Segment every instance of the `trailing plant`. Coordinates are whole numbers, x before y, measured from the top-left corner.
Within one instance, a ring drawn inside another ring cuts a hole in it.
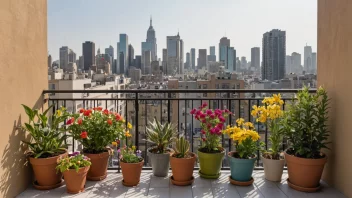
[[[327,126],[329,103],[329,99],[326,91],[323,87],[318,88],[316,94],[310,94],[308,87],[304,87],[301,91],[298,92],[296,100],[293,100],[281,123],[283,126],[283,131],[290,144],[287,153],[298,157],[307,158],[322,158],[321,149],[323,148],[327,148],[329,133]]]
[[[243,118],[240,118],[236,120],[236,125],[232,127],[229,126],[222,132],[226,134],[232,139],[235,146],[236,152],[234,157],[244,159],[249,159],[254,157],[256,152],[257,152],[261,145],[258,141],[260,138],[259,134],[254,130],[254,125],[250,122],[245,122]]]
[[[90,159],[87,157],[83,155],[82,155],[78,152],[73,152],[75,153],[71,154],[67,157],[63,158],[58,161],[57,168],[56,166],[57,171],[64,172],[71,169],[75,169],[77,173],[78,172],[80,168],[87,167],[91,165]]]
[[[161,124],[158,120],[154,119],[152,123],[151,121],[146,129],[146,133],[147,141],[156,145],[155,149],[150,151],[157,153],[163,153],[167,151],[166,147],[176,138],[177,134],[176,127],[171,124],[172,123]]]
[[[281,98],[281,94],[273,94],[273,96],[264,98],[263,102],[263,106],[259,106],[254,105],[251,114],[253,117],[257,118],[256,121],[263,123],[268,127],[270,131],[270,135],[268,138],[271,144],[271,148],[268,150],[262,150],[263,156],[268,159],[273,159],[280,160],[280,146],[282,145],[283,135],[280,129],[280,125],[279,123],[284,114],[282,108],[284,102]]]
[[[117,150],[119,151],[116,152],[120,153],[120,160],[125,163],[137,163],[143,161],[143,157],[142,159],[141,155],[142,154],[140,150],[136,150],[136,146],[134,146],[130,140],[131,136],[127,135],[125,137],[127,141],[127,145],[126,145],[122,148]],[[111,144],[118,146],[117,145],[119,141],[116,141]]]
[[[208,109],[208,107],[207,103],[203,103],[198,109],[193,109],[189,112],[194,116],[195,119],[200,121],[201,128],[202,128],[201,132],[202,142],[201,146],[200,151],[208,153],[214,153],[221,152],[224,150],[221,146],[220,141],[222,133],[222,130],[227,117],[231,113],[228,109],[222,110],[218,109],[212,110],[214,109]]]
[[[184,158],[189,157],[188,152],[189,154],[190,144],[188,140],[185,140],[187,139],[183,136],[180,136],[176,141],[174,151],[175,149],[175,153],[174,156],[178,158]]]
[[[51,106],[41,114],[37,109],[32,109],[27,106],[22,104],[27,115],[30,120],[24,124],[23,129],[29,132],[30,136],[30,140],[28,141],[23,140],[22,142],[28,145],[29,149],[26,153],[28,155],[35,158],[44,158],[56,156],[66,152],[67,145],[65,143],[66,138],[64,126],[62,124],[68,116],[66,110],[63,106],[52,115],[48,117],[47,115],[49,111],[53,106]]]
[[[132,124],[126,122],[118,113],[111,112],[106,109],[104,110],[100,107],[90,109],[81,109],[79,113],[74,113],[70,115],[72,117],[65,123],[68,125],[68,129],[74,139],[78,140],[83,146],[84,152],[94,154],[105,152],[107,148],[106,147],[112,142],[117,139],[121,139],[125,136],[131,136],[128,130],[132,128]]]

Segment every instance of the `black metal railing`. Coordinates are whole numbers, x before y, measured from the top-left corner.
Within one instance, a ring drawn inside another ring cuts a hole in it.
[[[228,125],[234,124],[236,119],[240,117],[255,124],[256,129],[261,137],[261,141],[265,142],[266,148],[268,148],[268,136],[270,132],[266,126],[255,121],[251,115],[251,109],[253,105],[260,105],[265,96],[270,96],[275,93],[280,93],[284,102],[283,109],[285,109],[287,103],[291,101],[299,90],[293,89],[266,90],[208,89],[201,89],[155,90],[147,90],[45,90],[42,94],[49,94],[49,104],[54,104],[53,113],[61,106],[65,106],[69,112],[77,112],[81,108],[91,108],[100,106],[107,109],[120,113],[126,121],[132,123],[133,127],[132,131],[134,143],[138,149],[142,150],[143,157],[146,159],[144,169],[150,169],[146,150],[150,144],[145,139],[145,131],[149,121],[157,119],[163,123],[170,122],[176,124],[179,134],[184,134],[191,143],[191,151],[195,153],[200,142],[200,131],[199,122],[192,117],[189,113],[191,109],[196,108],[204,102],[208,103],[210,108],[228,109],[235,114],[230,115],[226,123]],[[109,168],[120,171],[118,160],[118,156],[113,156],[110,160]],[[229,152],[232,148],[232,144],[231,140],[222,135],[222,146]],[[81,147],[75,143],[75,140],[71,139],[71,150],[72,152]],[[226,157],[223,162],[223,170],[229,169]],[[258,151],[257,169],[262,169]],[[311,89],[309,92],[314,93],[316,89]],[[286,142],[283,142],[283,150],[286,146]]]

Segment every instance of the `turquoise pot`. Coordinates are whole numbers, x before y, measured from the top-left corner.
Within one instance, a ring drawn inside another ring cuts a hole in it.
[[[229,152],[227,156],[230,164],[231,174],[232,179],[237,181],[244,182],[249,181],[251,180],[255,162],[257,158],[256,157],[249,159],[241,159],[232,157],[234,152]]]

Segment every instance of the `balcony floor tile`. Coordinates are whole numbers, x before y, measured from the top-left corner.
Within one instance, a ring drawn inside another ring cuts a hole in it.
[[[21,198],[37,198],[41,197],[48,198],[62,197],[69,198],[88,198],[92,197],[97,198],[125,198],[129,197],[134,198],[138,197],[165,198],[184,198],[193,197],[197,198],[212,197],[220,198],[225,197],[231,197],[235,198],[246,197],[254,198],[257,197],[298,198],[302,197],[311,198],[319,197],[328,198],[347,198],[344,195],[335,189],[330,187],[325,183],[321,181],[322,190],[316,193],[307,193],[296,191],[290,188],[286,182],[287,176],[287,172],[285,171],[283,176],[281,182],[272,182],[265,179],[263,171],[254,171],[253,176],[255,180],[254,185],[246,187],[234,186],[228,183],[228,179],[230,172],[228,171],[223,171],[219,179],[215,180],[211,180],[200,178],[196,170],[194,173],[195,181],[191,186],[179,187],[171,184],[168,177],[163,178],[153,176],[151,171],[143,171],[139,185],[135,187],[124,187],[121,183],[122,179],[122,175],[113,171],[109,171],[108,177],[105,180],[97,182],[87,181],[85,191],[79,194],[73,195],[67,193],[65,186],[48,191],[40,191],[31,187],[16,197]]]

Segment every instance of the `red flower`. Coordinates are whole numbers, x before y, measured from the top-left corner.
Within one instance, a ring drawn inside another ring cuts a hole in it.
[[[86,133],[85,131],[81,133],[80,136],[82,139],[86,139],[88,136],[87,131]]]
[[[107,122],[107,124],[112,125],[112,123],[113,123],[111,119],[108,119]]]
[[[106,109],[102,112],[106,115],[110,114],[108,113],[110,112]]]
[[[202,138],[203,143],[205,140],[206,142],[206,138]]]
[[[97,107],[96,110],[98,111],[102,111],[103,108],[101,107]]]
[[[118,121],[122,119],[120,115],[117,113],[115,115],[116,120]]]
[[[201,130],[202,135],[203,134],[205,134],[207,133],[203,130]]]
[[[84,116],[90,116],[92,112],[91,110],[85,110],[83,113]]]
[[[85,112],[85,111],[83,108],[78,111],[81,113]]]
[[[66,124],[69,125],[73,123],[74,123],[75,119],[73,116],[72,118],[67,121]]]
[[[79,118],[77,121],[78,124],[81,125],[83,121],[83,120]]]

